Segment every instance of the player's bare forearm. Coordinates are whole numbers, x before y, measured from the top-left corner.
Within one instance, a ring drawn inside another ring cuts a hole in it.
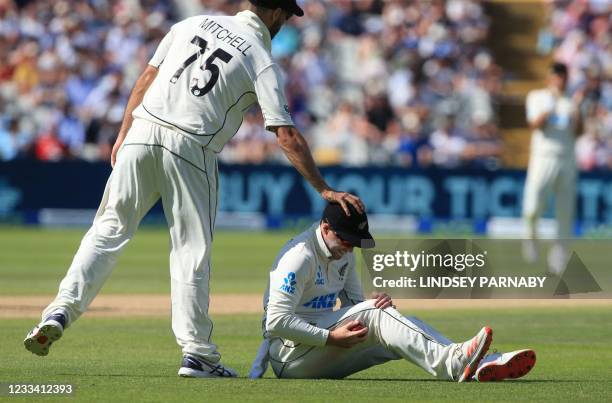
[[[122,124],[119,132],[125,135],[129,130],[133,121],[132,112],[142,102],[144,95],[157,75],[158,71],[158,68],[148,65],[144,71],[137,80],[130,94],[124,115]]]
[[[574,117],[576,124],[575,122],[574,131],[574,136],[577,137],[581,136],[584,132],[585,127],[584,126],[584,121],[580,112],[577,112]]]
[[[325,181],[315,163],[307,143],[299,131],[292,126],[281,126],[274,128],[277,138],[277,142],[291,163],[300,173],[317,191],[326,201],[339,203],[342,207],[347,215],[351,215],[347,203],[352,204],[359,213],[365,212],[365,206],[359,197],[346,192],[337,191],[331,188]]]
[[[277,138],[277,142],[291,163],[306,180],[320,193],[331,189],[322,176],[315,163],[308,145],[302,135],[293,127],[279,127],[276,132]]]
[[[144,71],[137,80],[132,90],[126,106],[122,123],[117,139],[113,147],[111,158],[111,165],[114,167],[116,160],[117,153],[127,134],[133,122],[132,112],[142,102],[144,95],[157,75],[158,71],[158,68],[148,65]]]
[[[575,123],[574,127],[574,131],[575,137],[582,135],[584,131],[584,121],[582,111],[582,104],[584,100],[585,96],[585,89],[580,89],[573,95],[572,101],[574,106],[574,110],[572,118]]]

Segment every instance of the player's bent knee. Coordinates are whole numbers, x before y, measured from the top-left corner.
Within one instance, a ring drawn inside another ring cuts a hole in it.
[[[371,299],[364,301],[355,305],[355,308],[370,309],[375,308],[375,301],[374,299]]]
[[[370,299],[372,300],[367,300],[359,303],[353,306],[349,311],[351,314],[360,313],[365,313],[371,311],[378,310],[375,306],[375,300]]]
[[[382,312],[382,310],[375,307],[375,300],[367,300],[353,306],[347,313],[343,319],[343,322],[347,320],[358,320],[362,322],[367,325],[374,319],[378,317]]]

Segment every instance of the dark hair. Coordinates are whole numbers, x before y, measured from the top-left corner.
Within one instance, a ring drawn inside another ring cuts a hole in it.
[[[568,74],[568,70],[566,64],[559,62],[554,62],[551,66],[551,73],[567,78]]]

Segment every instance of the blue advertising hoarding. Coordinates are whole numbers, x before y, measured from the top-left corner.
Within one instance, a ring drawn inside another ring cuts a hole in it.
[[[331,187],[357,193],[364,200],[371,215],[408,216],[417,218],[419,229],[426,231],[431,222],[442,221],[470,222],[477,226],[484,225],[492,217],[520,217],[525,172],[513,170],[486,171],[429,169],[425,170],[373,167],[358,168],[328,167],[321,170]],[[96,210],[111,168],[105,163],[66,162],[48,163],[19,161],[0,164],[0,219],[36,223],[42,209]],[[256,213],[265,218],[268,227],[282,227],[284,220],[317,216],[323,209],[323,200],[292,167],[279,165],[220,165],[220,211],[227,213]],[[583,228],[612,224],[612,176],[607,171],[581,174],[577,190],[577,220]],[[159,205],[152,210],[153,215],[162,213]]]

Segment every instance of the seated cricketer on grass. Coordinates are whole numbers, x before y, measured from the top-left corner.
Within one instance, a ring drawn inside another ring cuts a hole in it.
[[[492,330],[485,326],[471,339],[463,343],[453,343],[428,325],[414,317],[405,317],[393,307],[391,297],[378,292],[369,300],[365,300],[355,267],[354,247],[374,243],[369,231],[367,216],[351,209],[351,216],[346,216],[339,204],[327,204],[321,220],[286,244],[276,258],[264,298],[263,340],[250,373],[251,378],[262,377],[270,363],[277,378],[342,378],[373,366],[392,360],[405,359],[417,365],[436,378],[461,382],[473,380],[488,381],[522,377],[532,369],[536,359],[534,350],[523,350],[502,354],[485,355],[492,341]],[[341,302],[341,309],[333,311],[337,297]]]

